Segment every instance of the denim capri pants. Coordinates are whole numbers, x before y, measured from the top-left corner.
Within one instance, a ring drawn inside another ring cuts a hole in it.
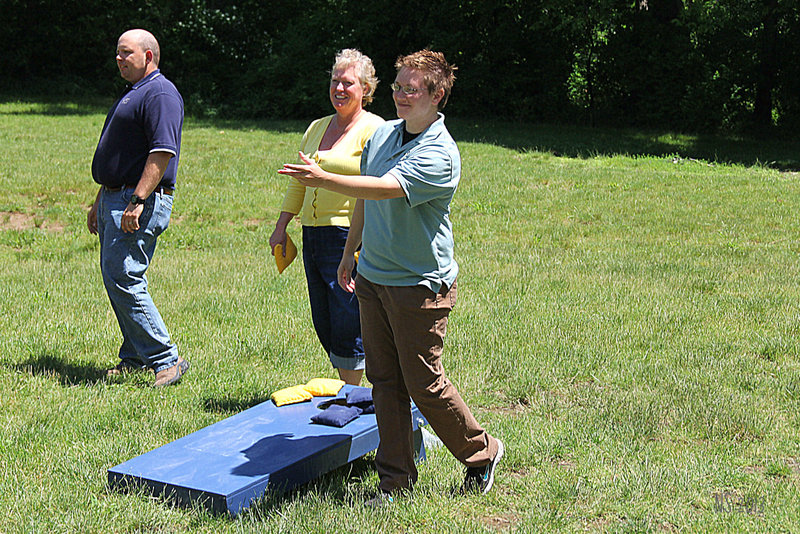
[[[358,301],[354,293],[348,293],[339,286],[337,279],[337,271],[342,255],[349,228],[338,226],[323,226],[317,227],[303,226],[303,259],[307,282],[313,323],[316,333],[334,368],[350,370],[363,370],[365,366],[365,359],[361,335]]]

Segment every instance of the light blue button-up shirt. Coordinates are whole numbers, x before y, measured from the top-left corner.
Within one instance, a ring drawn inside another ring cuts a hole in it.
[[[395,178],[403,189],[404,197],[382,200],[365,200],[365,214],[362,238],[362,251],[359,257],[358,274],[373,283],[390,286],[408,286],[423,285],[438,293],[443,284],[450,288],[458,275],[458,266],[453,257],[454,243],[450,215],[450,204],[460,179],[460,152],[444,124],[444,116],[440,113],[439,118],[416,138],[403,145],[402,141],[405,124],[403,120],[390,121],[379,127],[366,145],[362,154],[361,171],[363,175],[383,177],[387,179]]]

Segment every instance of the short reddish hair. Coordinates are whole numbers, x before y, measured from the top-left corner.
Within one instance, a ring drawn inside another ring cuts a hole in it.
[[[444,95],[438,104],[438,109],[442,110],[445,106],[449,97],[455,78],[456,66],[448,64],[442,52],[436,52],[426,49],[404,56],[400,56],[396,61],[395,66],[398,71],[405,67],[420,71],[423,75],[423,80],[427,87],[430,93],[435,93],[440,89],[444,89]]]

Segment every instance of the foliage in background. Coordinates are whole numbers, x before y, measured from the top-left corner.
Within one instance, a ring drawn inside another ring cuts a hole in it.
[[[386,116],[393,114],[387,88],[394,75],[393,63],[396,56],[428,46],[443,51],[460,69],[449,113],[465,116],[622,126],[656,126],[687,131],[797,129],[800,119],[800,7],[797,0],[508,0],[493,2],[478,0],[407,0],[400,5],[384,0],[296,0],[254,1],[173,0],[124,3],[101,0],[32,1],[0,0],[7,48],[13,52],[0,58],[3,91],[49,91],[75,94],[86,90],[108,92],[115,82],[113,55],[116,37],[129,27],[146,27],[155,33],[163,45],[163,69],[177,82],[193,112],[231,117],[315,117],[327,111],[326,80],[334,52],[344,47],[358,47],[375,59],[384,97],[376,100],[375,111]]]

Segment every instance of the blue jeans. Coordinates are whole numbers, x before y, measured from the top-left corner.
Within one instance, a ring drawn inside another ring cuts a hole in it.
[[[303,260],[308,286],[313,324],[318,337],[331,362],[334,367],[349,370],[364,370],[364,353],[361,336],[358,302],[356,296],[343,290],[338,284],[337,273],[348,231],[346,227],[333,226],[315,227],[303,226]]]
[[[126,187],[119,191],[113,192],[104,188],[100,196],[98,210],[98,232],[100,240],[100,262],[103,281],[123,336],[123,342],[119,350],[120,359],[131,366],[151,368],[156,372],[175,365],[178,357],[177,347],[171,340],[165,324],[147,289],[147,280],[145,274],[154,254],[158,236],[168,227],[174,198],[157,192],[148,197],[139,220],[140,229],[132,234],[121,231],[121,218],[133,191],[134,187]]]

